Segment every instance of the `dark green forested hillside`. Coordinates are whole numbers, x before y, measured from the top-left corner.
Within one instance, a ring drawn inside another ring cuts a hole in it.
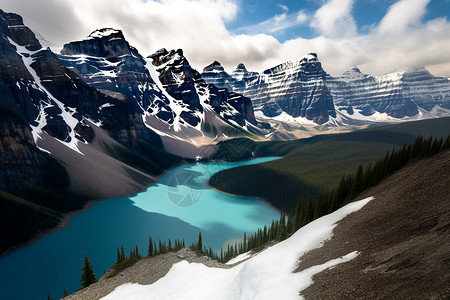
[[[419,134],[424,137],[433,136],[446,138],[450,133],[450,118],[441,118],[373,128],[342,134],[317,136],[301,140],[282,142],[275,141],[267,142],[257,142],[247,139],[237,139],[219,143],[219,148],[213,158],[224,160],[239,160],[253,157],[272,156],[283,156],[283,159],[256,165],[246,166],[225,170],[214,175],[210,181],[211,185],[223,191],[241,195],[262,197],[279,208],[289,213],[293,212],[299,197],[315,197],[328,192],[338,184],[339,179],[353,171],[360,165],[366,166],[384,155],[388,151],[413,142]]]

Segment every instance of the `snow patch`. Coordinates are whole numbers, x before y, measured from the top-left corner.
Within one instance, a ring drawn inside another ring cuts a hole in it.
[[[319,125],[314,122],[304,117],[294,117],[283,111],[280,115],[273,117],[267,117],[261,110],[257,110],[256,112],[255,110],[255,117],[269,121],[271,120],[276,121],[287,123],[305,124],[310,125]]]
[[[128,283],[118,287],[111,293],[102,299],[111,300],[118,299],[122,300],[133,299],[271,299],[299,299],[299,293],[313,283],[312,277],[319,272],[350,260],[359,254],[355,251],[342,257],[331,260],[321,265],[315,266],[297,273],[293,273],[297,267],[300,258],[309,251],[321,247],[325,241],[330,239],[338,222],[351,213],[357,211],[366,205],[373,197],[355,202],[351,203],[333,213],[316,220],[303,227],[288,239],[273,246],[242,263],[229,269],[209,268],[202,264],[183,261],[173,265],[167,275],[151,285],[144,285]]]
[[[252,255],[250,251],[239,255],[234,258],[233,258],[226,263],[228,265],[233,265],[237,263],[245,260],[251,257],[252,257]]]
[[[41,50],[33,51],[27,50],[24,46],[20,46],[8,37],[9,42],[16,47],[18,53],[21,57],[23,61],[25,66],[33,78],[35,83],[40,90],[46,94],[49,99],[50,99],[60,108],[61,112],[60,116],[62,117],[65,122],[70,128],[70,134],[69,132],[70,141],[66,142],[55,138],[55,139],[76,152],[82,155],[84,155],[79,149],[77,145],[78,141],[75,137],[75,132],[74,127],[78,124],[78,120],[72,116],[76,111],[73,109],[68,108],[60,101],[53,96],[43,85],[40,78],[35,71],[31,66],[34,61],[33,55]],[[30,126],[32,127],[32,133],[36,145],[42,131],[42,128],[46,125],[45,112],[43,112],[44,107],[41,103],[40,112],[36,120],[38,123],[37,127]]]

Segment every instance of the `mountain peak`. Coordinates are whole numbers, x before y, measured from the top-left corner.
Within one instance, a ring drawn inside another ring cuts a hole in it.
[[[308,54],[304,56],[304,57],[300,59],[300,63],[319,62],[318,57],[316,53],[308,53]]]
[[[203,72],[223,72],[224,70],[224,69],[218,61],[214,61],[203,69]]]
[[[246,66],[242,63],[239,63],[236,68],[236,72],[238,70],[247,71],[247,70]]]
[[[346,71],[345,73],[362,73],[358,67],[357,66],[353,66],[353,67]]]
[[[113,38],[117,38],[124,39],[124,36],[121,30],[117,30],[112,28],[103,28],[93,31],[90,35],[89,33],[88,39],[97,38],[104,38],[108,37]]]
[[[89,34],[88,38],[78,41],[74,41],[64,45],[61,54],[66,55],[74,55],[81,54],[100,57],[115,57],[123,55],[128,55],[133,52],[136,56],[140,56],[135,48],[131,47],[125,38],[121,30],[117,30],[112,28],[101,28],[103,29],[98,29]]]

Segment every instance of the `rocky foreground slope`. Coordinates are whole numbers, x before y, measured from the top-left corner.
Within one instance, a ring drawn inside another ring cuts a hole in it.
[[[297,271],[326,261],[331,257],[346,254],[350,250],[360,251],[360,256],[351,261],[320,273],[313,278],[314,284],[301,293],[308,299],[450,299],[450,203],[449,199],[450,189],[450,150],[436,156],[408,165],[388,178],[377,186],[370,189],[361,196],[373,195],[376,199],[361,210],[342,220],[334,231],[334,237],[321,248],[304,255]]]

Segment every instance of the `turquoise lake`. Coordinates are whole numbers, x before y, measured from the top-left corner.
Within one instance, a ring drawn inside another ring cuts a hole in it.
[[[70,294],[80,287],[81,270],[85,252],[90,259],[98,279],[116,261],[116,247],[122,245],[127,255],[130,249],[137,245],[141,254],[146,256],[149,236],[154,240],[183,239],[189,244],[197,240],[199,232],[202,231],[203,245],[218,250],[229,242],[242,238],[244,232],[252,233],[259,227],[270,224],[273,219],[279,219],[280,213],[270,206],[255,198],[235,196],[221,193],[209,187],[207,183],[211,175],[225,169],[279,159],[271,157],[232,163],[213,162],[184,165],[171,169],[152,186],[145,190],[130,196],[110,199],[97,202],[87,211],[73,217],[66,228],[55,232],[30,245],[23,247],[0,259],[0,294],[2,299],[47,299],[47,294],[56,299],[63,296],[64,287]]]

